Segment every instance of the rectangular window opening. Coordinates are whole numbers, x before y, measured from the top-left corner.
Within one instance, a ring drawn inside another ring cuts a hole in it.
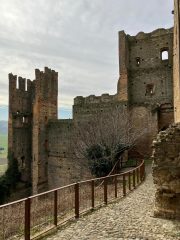
[[[140,66],[140,58],[138,56],[136,59],[136,65],[139,66]]]
[[[155,85],[153,84],[147,84],[146,87],[146,91],[145,96],[152,96],[154,94],[155,90]]]
[[[169,59],[169,53],[167,49],[166,50],[162,50],[161,53],[161,60],[164,61]]]

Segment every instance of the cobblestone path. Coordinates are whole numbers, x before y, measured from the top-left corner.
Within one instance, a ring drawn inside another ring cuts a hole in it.
[[[51,236],[44,238],[47,240],[105,240],[128,240],[132,239],[141,240],[139,239],[148,240],[176,240],[180,239],[180,222],[167,220],[159,219],[153,217],[153,211],[154,189],[152,177],[151,173],[149,173],[146,178],[146,181],[135,190],[126,197],[122,199],[115,203],[111,204],[81,218],[79,220],[67,225],[66,227],[59,230],[56,235]]]

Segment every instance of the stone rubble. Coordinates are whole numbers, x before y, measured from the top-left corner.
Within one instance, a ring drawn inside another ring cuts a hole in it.
[[[139,187],[124,198],[119,200],[119,201],[97,210],[91,214],[86,215],[80,218],[79,220],[59,229],[56,235],[52,235],[45,238],[47,240],[107,240],[105,239],[112,240],[169,240],[180,240],[180,222],[176,221],[161,219],[153,217],[153,211],[155,190],[152,177],[151,170],[146,178],[145,182],[140,185]],[[150,171],[151,167],[151,166],[147,167]]]
[[[154,181],[156,189],[155,208],[155,215],[166,218],[180,219],[180,124],[172,124],[166,131],[162,131],[158,134],[156,139],[153,143],[153,173]]]

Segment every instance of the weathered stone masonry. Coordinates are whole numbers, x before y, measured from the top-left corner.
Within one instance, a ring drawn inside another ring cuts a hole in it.
[[[156,186],[155,205],[155,216],[158,216],[166,218],[174,218],[180,219],[180,122],[180,59],[180,50],[179,43],[180,39],[179,35],[180,33],[179,29],[180,25],[180,5],[179,0],[174,0],[174,39],[173,62],[173,77],[174,99],[174,115],[175,123],[171,126],[165,131],[160,132],[153,144],[153,172],[154,182]]]
[[[153,156],[154,159],[153,168],[154,183],[155,183],[157,189],[155,199],[156,197],[155,208],[155,216],[158,216],[168,218],[180,218],[180,124],[174,124],[169,128],[165,131],[160,132],[156,140],[154,141],[153,146],[154,151]]]
[[[73,136],[74,122],[89,121],[94,114],[101,113],[109,113],[114,109],[121,111],[122,108],[130,112],[135,126],[142,131],[147,130],[145,135],[141,139],[135,150],[143,156],[149,156],[151,153],[151,144],[153,139],[159,131],[168,127],[173,121],[173,91],[172,80],[173,72],[172,68],[173,64],[173,28],[169,29],[159,29],[147,34],[142,32],[134,36],[125,35],[124,31],[119,32],[119,70],[120,74],[118,85],[117,93],[113,95],[105,94],[98,96],[91,95],[87,97],[78,96],[74,100],[72,120],[57,120],[58,73],[45,67],[45,72],[35,70],[35,81],[27,81],[27,90],[25,90],[25,80],[19,80],[19,88],[16,88],[16,76],[9,75],[10,92],[9,111],[9,151],[13,153],[18,160],[23,181],[32,182],[33,193],[56,187],[86,178],[90,177],[90,175],[87,164],[84,159],[76,159],[71,147],[71,143]],[[162,54],[164,51],[168,52],[168,59],[162,59]]]

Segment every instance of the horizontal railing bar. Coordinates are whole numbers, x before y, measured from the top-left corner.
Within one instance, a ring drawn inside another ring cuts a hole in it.
[[[132,173],[133,171],[139,168],[143,165],[144,161],[143,159],[143,162],[138,166],[130,170],[126,171],[122,173],[110,175],[102,177],[91,179],[78,182],[79,184],[84,183],[91,182],[89,181],[104,180],[105,178],[109,178],[117,176],[121,176],[125,175],[130,172]]]
[[[17,204],[23,202],[24,202],[28,199],[26,198],[24,198],[22,199],[5,204],[1,205],[0,206],[0,210],[2,208],[9,207],[11,205]]]
[[[58,220],[58,215],[57,211],[58,207],[58,191],[59,191],[73,187],[72,192],[74,195],[75,199],[73,200],[75,204],[71,210],[75,211],[75,215],[72,217],[66,219],[65,222],[69,221],[70,219],[77,218],[82,214],[89,211],[93,209],[101,206],[117,198],[120,195],[117,195],[117,186],[115,186],[115,197],[109,196],[108,193],[108,189],[110,189],[111,181],[108,183],[108,179],[114,178],[116,182],[118,177],[122,177],[123,183],[123,194],[125,197],[127,189],[127,185],[126,180],[129,181],[130,186],[131,184],[131,176],[133,176],[133,190],[137,186],[144,180],[145,174],[145,162],[146,161],[142,160],[135,163],[140,165],[131,169],[127,171],[121,173],[98,178],[90,179],[71,184],[54,189],[38,194],[20,200],[5,204],[0,206],[0,209],[11,207],[19,203],[24,203],[24,210],[26,209],[24,217],[26,219],[24,236],[28,240],[36,238],[42,234],[40,233],[45,233],[50,230],[41,231],[34,236],[30,236],[31,226],[31,200],[43,196],[45,196],[50,193],[54,193],[53,196],[53,201],[54,203],[53,210],[54,226],[48,229],[53,229],[63,222]],[[80,196],[80,192],[81,186],[87,183],[91,185],[91,195],[90,199],[91,201],[90,206],[87,206],[87,208],[80,209],[80,202],[81,204]],[[96,203],[95,200],[95,188],[94,183],[99,180],[103,182],[102,188],[103,190],[102,199]],[[128,189],[131,191],[131,185]]]
[[[78,182],[77,183],[82,184],[87,183],[92,181],[103,180],[106,178],[116,177],[118,176],[122,176],[130,172],[131,173],[135,170],[139,168],[144,164],[144,159],[141,163],[141,164],[134,168],[130,170],[119,174],[115,174],[108,176],[102,177],[91,179],[86,180]],[[61,190],[66,188],[74,186],[76,183],[73,183],[71,184],[57,188],[44,192],[34,195],[33,195],[29,197],[27,197],[31,199],[35,198],[51,193],[53,193],[55,191]],[[28,199],[27,198],[23,198],[25,199],[22,199],[9,203],[2,205],[0,205],[0,208],[6,207],[11,205],[19,203],[24,201]]]
[[[34,198],[44,195],[51,193],[53,193],[55,191],[61,190],[66,188],[74,186],[76,183],[73,183],[71,184],[57,188],[44,192],[34,195],[30,196],[29,198],[33,199]]]

